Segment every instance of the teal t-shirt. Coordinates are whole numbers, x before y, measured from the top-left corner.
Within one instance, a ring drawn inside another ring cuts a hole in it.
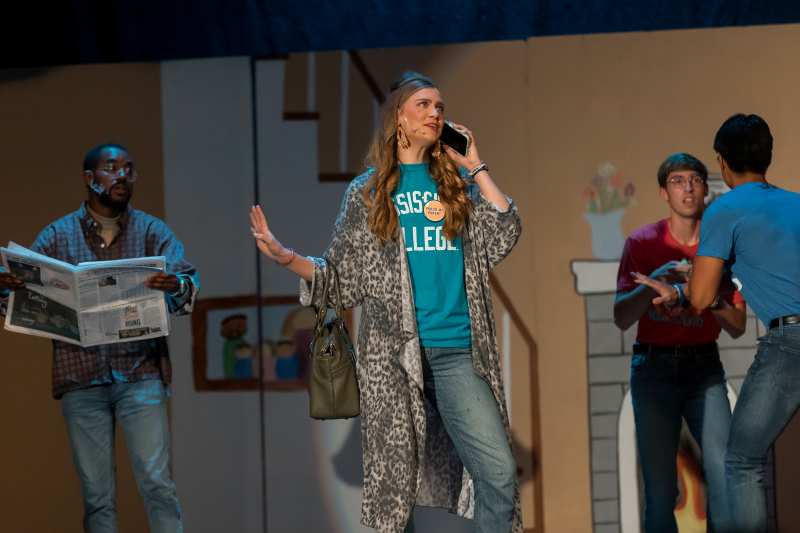
[[[471,329],[465,285],[462,240],[461,235],[452,241],[447,240],[443,235],[444,209],[438,199],[437,188],[426,163],[400,165],[400,180],[393,197],[404,236],[414,295],[417,323],[421,345],[427,347],[449,347],[468,348],[471,344]]]

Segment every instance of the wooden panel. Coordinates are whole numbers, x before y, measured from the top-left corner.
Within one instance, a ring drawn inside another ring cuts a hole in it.
[[[283,109],[290,113],[316,111],[308,108],[307,93],[307,80],[308,54],[304,53],[290,54],[285,62],[284,85],[284,104]]]

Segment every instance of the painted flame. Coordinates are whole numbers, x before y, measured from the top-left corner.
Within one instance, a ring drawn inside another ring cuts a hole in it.
[[[677,465],[679,492],[679,497],[674,512],[680,533],[706,533],[705,490],[700,465],[691,452],[682,447],[677,454]]]

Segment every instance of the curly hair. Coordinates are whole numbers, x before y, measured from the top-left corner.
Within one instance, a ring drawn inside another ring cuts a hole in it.
[[[431,79],[419,73],[406,71],[393,83],[381,110],[381,120],[375,132],[366,157],[366,166],[371,169],[371,174],[362,191],[368,210],[368,228],[383,241],[393,240],[398,234],[399,220],[391,195],[398,186],[400,175],[398,158],[397,119],[398,110],[414,93],[425,88],[436,88]],[[445,210],[443,232],[446,238],[452,240],[462,232],[472,210],[472,203],[466,191],[466,185],[453,161],[448,157],[437,141],[426,152],[425,159],[429,164],[429,171],[437,187],[437,192]]]

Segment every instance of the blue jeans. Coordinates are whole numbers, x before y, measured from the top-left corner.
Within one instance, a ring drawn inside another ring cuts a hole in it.
[[[143,499],[148,518],[151,533],[174,533],[183,531],[180,507],[169,467],[169,435],[167,405],[168,392],[160,380],[148,380],[131,383],[117,383],[73,391],[65,394],[62,400],[62,408],[71,445],[75,465],[79,476],[84,503],[84,530],[90,533],[117,533],[117,524],[115,478],[116,470],[114,455],[116,422],[121,425],[139,492]]]
[[[734,515],[737,533],[763,533],[767,531],[767,506],[764,485],[764,472],[769,449],[793,416],[800,402],[800,325],[788,325],[772,329],[760,339],[757,352],[744,381],[734,412],[726,458],[726,472],[728,481],[729,499]]]
[[[638,449],[645,490],[645,532],[650,533],[678,533],[674,510],[678,495],[676,459],[683,417],[703,453],[703,470],[707,485],[708,531],[726,532],[730,518],[726,496],[724,458],[731,417],[723,369],[716,349],[700,354],[680,354],[660,352],[638,355],[635,347],[630,379]]]
[[[516,466],[494,395],[489,385],[474,372],[471,348],[423,348],[423,368],[425,395],[436,407],[458,455],[473,480],[475,495],[475,511],[474,515],[475,531],[482,533],[511,533],[515,506]],[[406,531],[413,531],[412,523]]]

